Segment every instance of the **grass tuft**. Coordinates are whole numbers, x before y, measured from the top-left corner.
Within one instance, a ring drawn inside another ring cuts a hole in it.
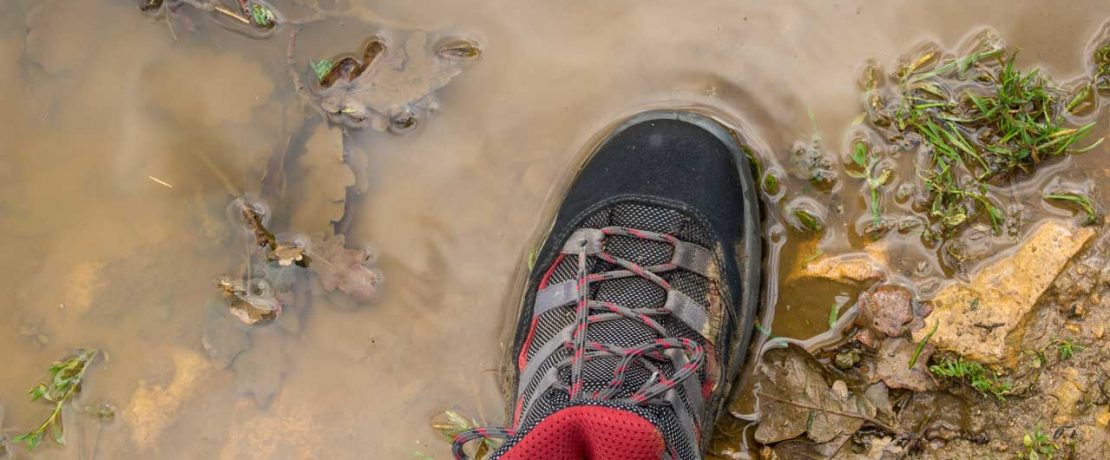
[[[994,373],[988,370],[978,362],[958,358],[954,359],[946,358],[939,363],[929,367],[930,372],[937,376],[947,378],[967,381],[973,389],[984,395],[992,395],[1000,400],[1005,400],[1005,395],[1012,389],[1012,383],[1002,380]]]
[[[947,239],[964,226],[980,218],[986,219],[997,233],[1008,218],[989,192],[989,186],[1020,174],[1030,173],[1043,162],[1056,157],[1090,150],[1103,141],[1083,142],[1095,125],[1070,126],[1064,115],[1078,103],[1041,74],[1038,69],[1022,70],[1015,64],[1017,52],[1008,50],[995,43],[986,43],[968,55],[941,62],[930,70],[912,66],[901,76],[899,86],[900,99],[887,110],[885,105],[872,115],[875,126],[889,126],[894,136],[920,146],[927,158],[918,175],[928,197],[923,207],[933,226],[931,234]],[[853,151],[853,161],[862,165],[866,157]],[[878,212],[872,208],[873,219]]]

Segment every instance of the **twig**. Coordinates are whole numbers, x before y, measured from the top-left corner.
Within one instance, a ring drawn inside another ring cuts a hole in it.
[[[846,412],[830,409],[823,408],[803,403],[782,399],[766,393],[761,392],[757,392],[757,396],[764,397],[782,403],[805,409],[814,410],[866,421],[895,434],[904,435],[903,431],[878,420],[872,417],[857,413]]]
[[[167,10],[166,19],[166,23],[174,43],[176,44],[178,42],[178,38],[175,32],[172,22],[172,13]]]
[[[251,25],[251,21],[248,19],[229,9],[222,5],[216,5],[213,10],[216,12],[223,14],[240,22],[247,25]]]

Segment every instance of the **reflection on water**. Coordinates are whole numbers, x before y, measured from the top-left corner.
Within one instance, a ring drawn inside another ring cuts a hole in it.
[[[755,5],[719,0],[690,5],[673,2],[380,2],[354,19],[305,28],[295,58],[300,62],[353,51],[369,36],[399,30],[424,30],[433,37],[472,36],[482,45],[482,57],[438,93],[441,109],[404,137],[367,129],[346,134],[356,184],[340,226],[352,246],[374,246],[387,281],[375,305],[355,305],[339,294],[315,295],[292,323],[252,329],[249,346],[229,367],[210,360],[202,341],[217,278],[240,269],[247,253],[240,233],[226,218],[227,203],[244,192],[268,195],[281,231],[296,231],[287,212],[310,189],[296,167],[275,183],[271,165],[274,157],[301,150],[321,121],[319,112],[301,106],[286,67],[286,41],[282,30],[259,40],[213,25],[205,15],[183,9],[168,18],[143,15],[130,1],[20,1],[0,2],[0,260],[7,262],[0,270],[0,347],[5,365],[0,380],[5,434],[33,425],[45,409],[23,397],[51,361],[80,346],[99,346],[111,357],[91,370],[81,403],[112,402],[121,409],[112,423],[70,413],[66,448],[40,447],[41,458],[366,458],[410,458],[416,450],[448,459],[448,446],[428,425],[433,416],[449,407],[494,424],[504,420],[497,372],[517,288],[513,283],[569,173],[599,129],[641,108],[662,105],[704,105],[738,128],[767,168],[785,170],[793,141],[817,136],[834,152],[848,142],[843,131],[861,110],[856,81],[867,56],[888,63],[924,39],[953,47],[978,27],[990,24],[1009,43],[1024,49],[1022,59],[1060,77],[1082,73],[1084,46],[1110,12],[1105,1],[1072,2],[1067,9],[1032,1],[968,5],[964,2],[777,2]],[[803,337],[821,329],[833,297],[853,294],[830,288],[807,293],[782,292],[775,327]],[[1108,184],[1108,171],[1093,152],[1049,168],[1073,180]],[[843,218],[821,250],[836,254],[858,246]],[[784,233],[783,264],[805,257],[793,233]],[[892,263],[915,267],[921,251],[894,247]],[[799,181],[784,180],[784,201],[808,192]],[[289,2],[273,2],[289,18],[308,11]],[[862,203],[842,197],[845,215],[856,216]]]

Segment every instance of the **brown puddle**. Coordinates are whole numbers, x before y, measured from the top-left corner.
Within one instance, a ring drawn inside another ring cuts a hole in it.
[[[349,20],[333,18],[332,26],[305,29],[297,61],[357,52],[368,37],[389,31],[426,31],[429,40],[462,35],[481,43],[481,58],[439,91],[439,112],[420,118],[415,131],[397,137],[368,127],[349,135],[364,159],[351,170],[357,189],[340,224],[350,245],[374,247],[385,280],[376,305],[355,305],[338,294],[315,296],[294,325],[253,330],[249,347],[228,370],[211,362],[202,345],[209,301],[218,298],[215,280],[240,268],[247,244],[227,218],[227,204],[240,193],[261,193],[274,154],[307,142],[322,114],[300,109],[286,65],[285,30],[255,39],[218,27],[202,14],[182,10],[169,20],[141,13],[130,1],[17,1],[0,3],[0,260],[1,317],[3,434],[15,435],[38,421],[47,407],[27,401],[26,390],[40,379],[51,361],[80,346],[100,347],[110,356],[91,370],[80,400],[86,406],[108,401],[120,409],[111,423],[71,413],[65,447],[41,446],[38,458],[412,458],[415,451],[449,459],[449,445],[430,426],[430,419],[450,407],[491,424],[504,422],[498,370],[519,288],[514,284],[570,171],[599,130],[632,113],[655,106],[702,106],[739,129],[768,170],[778,171],[784,189],[772,209],[803,195],[832,210],[820,246],[776,220],[767,223],[778,281],[769,285],[773,334],[806,338],[826,329],[832,302],[850,303],[859,290],[828,283],[803,289],[786,281],[793,267],[814,255],[861,251],[863,241],[854,230],[865,210],[851,180],[830,195],[815,193],[806,182],[786,175],[794,142],[817,136],[829,152],[846,152],[850,126],[863,107],[857,82],[866,58],[889,66],[925,39],[953,49],[985,25],[1022,51],[1019,63],[1040,65],[1059,81],[1086,73],[1086,46],[1110,14],[1110,4],[1100,1],[1070,2],[1066,7],[1032,1],[980,4],[961,2],[777,2],[755,5],[719,0],[690,5],[676,2],[538,4],[521,2],[383,2]],[[1105,206],[1110,177],[1105,148],[1054,162],[1015,187],[1040,190],[1053,178],[1091,184],[1095,201]],[[885,249],[891,268],[916,281],[947,276],[935,257],[912,237],[894,235]],[[307,181],[329,182],[292,169],[284,180],[287,200],[271,202],[276,211],[295,208]],[[725,458],[743,458],[736,436],[716,443]],[[1033,200],[1028,218],[1070,215]],[[283,2],[273,2],[289,18],[306,11]],[[1092,139],[1106,134],[1105,110]],[[275,213],[276,225],[300,219]]]

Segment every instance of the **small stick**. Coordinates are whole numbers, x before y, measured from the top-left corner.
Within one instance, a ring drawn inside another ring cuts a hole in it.
[[[174,186],[160,179],[153,176],[148,175],[148,178],[154,182],[164,186],[173,190]]]
[[[250,20],[229,9],[222,5],[217,5],[214,7],[214,11],[223,14],[236,20],[244,24],[249,25],[251,24]]]
[[[824,412],[856,419],[864,420],[891,432],[900,435],[904,434],[902,431],[889,425],[871,417],[866,416],[862,414],[846,412],[823,408],[815,406],[797,402],[785,400],[762,392],[757,392],[757,396],[764,397],[782,403],[802,408]]]

